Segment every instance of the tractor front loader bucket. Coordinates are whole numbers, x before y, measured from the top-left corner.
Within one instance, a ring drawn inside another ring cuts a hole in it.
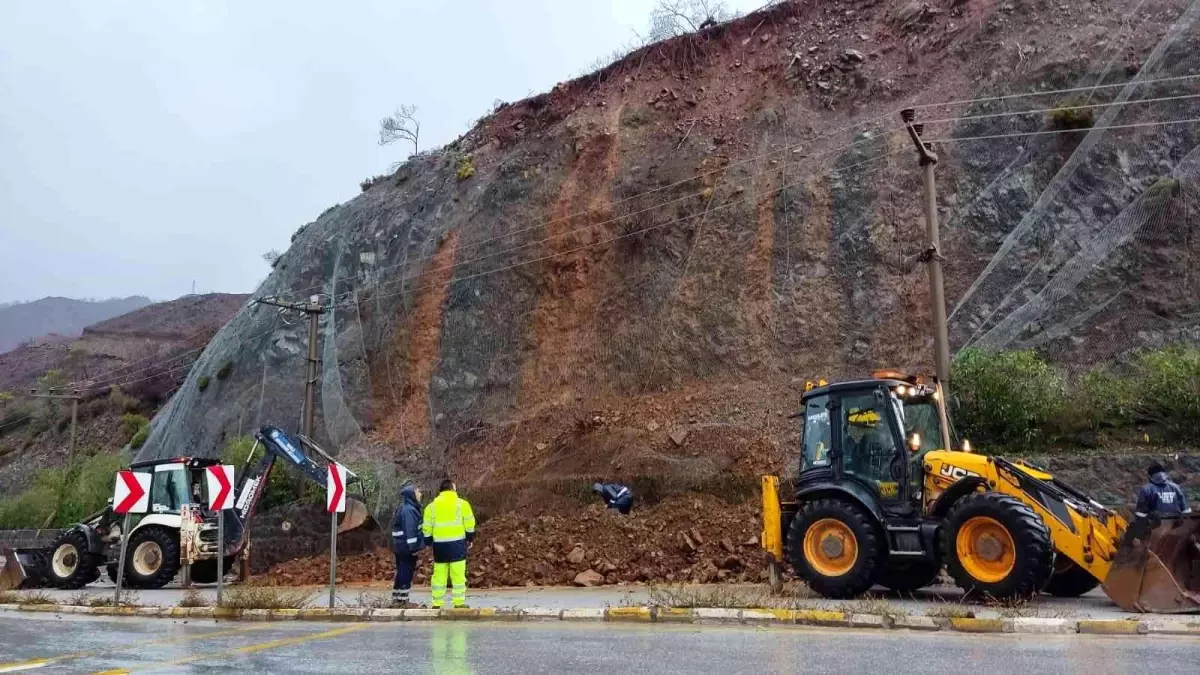
[[[40,587],[44,582],[39,557],[40,552],[7,548],[0,550],[0,558],[3,558],[3,564],[0,568],[0,591]]]
[[[1200,515],[1186,515],[1175,519],[1139,519],[1130,524],[1114,557],[1113,563],[1103,587],[1108,596],[1125,611],[1159,613],[1200,613]]]

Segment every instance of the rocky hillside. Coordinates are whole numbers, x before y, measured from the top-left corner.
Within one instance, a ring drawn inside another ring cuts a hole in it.
[[[80,300],[58,297],[49,297],[27,303],[16,303],[0,307],[0,354],[9,351],[24,343],[48,336],[78,337],[85,326],[132,311],[150,304],[150,299],[139,296],[132,296],[127,298],[96,301]]]
[[[152,415],[180,384],[206,343],[247,301],[246,295],[215,294],[183,297],[173,301],[152,304],[83,328],[81,337],[40,340],[0,355],[0,495],[28,484],[35,469],[60,465],[65,458],[69,435],[69,404],[27,398],[29,390],[40,385],[68,385],[82,392],[77,445],[87,452],[115,452],[129,440],[129,432],[121,429],[122,414]]]
[[[899,125],[899,109],[913,105],[935,143],[953,346],[1037,347],[1065,366],[1083,368],[1145,345],[1200,337],[1200,276],[1194,272],[1198,241],[1194,215],[1199,125],[1160,122],[1200,117],[1200,80],[1177,79],[1200,69],[1196,6],[1180,0],[897,0],[784,3],[724,25],[641,49],[603,70],[498,109],[458,140],[367,183],[363,194],[301,227],[260,294],[300,300],[321,292],[331,305],[321,318],[318,435],[354,463],[392,478],[450,472],[496,511],[539,506],[600,476],[635,478],[672,490],[791,464],[798,386],[806,378],[856,376],[879,366],[929,367],[927,284],[916,258],[922,247],[920,179],[914,150]],[[209,454],[252,423],[295,425],[300,416],[307,325],[304,318],[248,304],[213,339],[181,389],[157,418],[141,456],[167,456],[180,447]],[[1146,98],[1171,99],[1119,106],[1110,103]],[[1053,95],[1009,97],[1046,90],[1071,90]]]

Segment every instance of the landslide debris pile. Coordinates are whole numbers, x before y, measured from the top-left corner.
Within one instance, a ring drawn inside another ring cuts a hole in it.
[[[734,506],[711,496],[680,496],[634,512],[626,517],[594,505],[568,516],[507,514],[483,522],[469,555],[468,580],[473,587],[560,585],[594,586],[639,582],[682,582],[761,581],[766,566],[759,548],[758,517],[753,503]],[[253,578],[253,583],[264,585],[303,585],[328,583],[328,554],[284,562]],[[381,548],[371,552],[338,558],[338,576],[344,582],[386,581],[392,577],[395,562],[389,550]],[[430,570],[429,553],[424,554],[416,583],[426,583]]]

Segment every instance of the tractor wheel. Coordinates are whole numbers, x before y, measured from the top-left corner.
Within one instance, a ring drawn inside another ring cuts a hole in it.
[[[78,529],[72,529],[60,534],[54,541],[49,550],[49,554],[44,570],[49,584],[57,588],[74,590],[90,584],[100,577],[99,567],[103,559],[88,552],[88,544],[86,535]]]
[[[999,599],[1031,597],[1045,586],[1053,571],[1053,551],[1048,528],[1038,515],[1028,506],[1015,498],[997,493],[975,493],[964,497],[954,504],[947,516],[943,528],[943,556],[950,574],[967,595],[986,595]]]
[[[878,584],[896,592],[909,593],[931,585],[935,582],[941,570],[941,564],[936,562],[923,561],[904,564],[888,565],[881,570],[877,579]]]
[[[793,520],[789,529],[788,549],[795,572],[815,591],[825,597],[840,598],[853,597],[870,589],[882,556],[879,535],[868,514],[859,506],[843,501],[831,499],[821,499],[806,504]]]
[[[1057,597],[1078,597],[1094,589],[1099,585],[1100,581],[1083,568],[1066,558],[1061,556],[1056,562],[1053,574],[1043,590],[1044,592]]]
[[[160,526],[149,526],[133,531],[127,546],[127,557],[125,567],[126,579],[131,587],[150,589],[160,588],[173,580],[180,567],[180,553],[178,533]]]

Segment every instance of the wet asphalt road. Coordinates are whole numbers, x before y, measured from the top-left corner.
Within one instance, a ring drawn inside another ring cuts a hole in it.
[[[504,624],[439,623],[331,624],[301,622],[271,623],[173,621],[4,613],[0,615],[0,672],[63,673],[122,672],[352,673],[385,672],[452,673],[706,673],[710,672],[823,673],[939,673],[972,671],[992,673],[1141,673],[1154,674],[1195,672],[1200,659],[1200,640],[1164,637],[1022,636],[792,628],[705,627],[540,623]]]

